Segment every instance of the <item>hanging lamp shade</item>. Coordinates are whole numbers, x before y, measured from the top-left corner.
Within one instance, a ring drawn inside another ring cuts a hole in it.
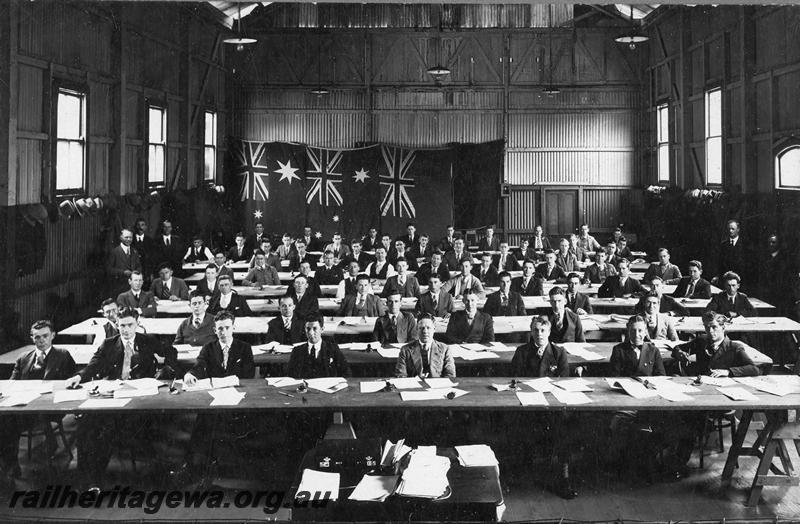
[[[451,70],[443,65],[437,64],[427,70],[427,73],[436,79],[441,79],[451,74]]]
[[[237,28],[236,35],[222,40],[226,44],[235,45],[237,51],[242,51],[245,45],[257,43],[257,39],[250,38],[243,34],[242,29],[241,6],[240,3],[237,7],[238,9]]]

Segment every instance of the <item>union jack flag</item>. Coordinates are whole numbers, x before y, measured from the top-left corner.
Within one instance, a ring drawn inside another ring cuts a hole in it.
[[[415,159],[416,151],[385,146],[381,146],[382,155],[389,174],[380,174],[380,185],[386,187],[380,206],[382,216],[386,216],[391,212],[392,216],[414,218],[416,214],[414,203],[408,193],[407,188],[414,187],[415,183],[413,179],[409,178],[408,172]]]
[[[315,198],[322,206],[342,206],[344,201],[337,185],[342,183],[343,177],[342,173],[337,171],[342,159],[343,151],[306,147],[307,156],[311,165],[306,172],[306,181],[313,181],[306,193],[306,201],[309,205]]]
[[[266,162],[266,143],[257,142],[234,141],[233,156],[236,167],[235,175],[243,178],[240,191],[241,201],[249,200],[264,201],[269,200],[268,180],[269,172]]]

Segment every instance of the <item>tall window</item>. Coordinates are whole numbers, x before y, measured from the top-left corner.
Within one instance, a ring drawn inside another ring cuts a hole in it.
[[[657,152],[658,162],[658,182],[670,182],[670,166],[669,121],[669,107],[666,103],[657,107],[657,136],[658,148]]]
[[[166,152],[167,118],[166,109],[161,107],[150,105],[148,108],[148,164],[147,179],[148,185],[155,186],[165,185],[165,180],[166,166],[165,162]]]
[[[706,184],[722,184],[722,93],[720,88],[705,92],[705,141],[706,163]]]
[[[776,156],[775,165],[775,171],[776,187],[780,189],[800,189],[800,146],[795,145],[784,149]]]
[[[61,194],[82,192],[85,186],[86,158],[86,93],[58,87],[57,93],[56,132],[56,192]]]
[[[205,111],[204,141],[204,181],[210,181],[212,182],[216,180],[216,156],[217,134],[217,118],[215,112]]]

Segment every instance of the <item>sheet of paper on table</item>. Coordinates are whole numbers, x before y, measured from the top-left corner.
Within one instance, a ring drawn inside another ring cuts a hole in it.
[[[388,497],[394,493],[400,475],[382,476],[364,475],[351,494],[348,498],[351,500],[362,501],[371,501],[384,502]]]
[[[658,395],[657,391],[653,389],[649,389],[642,383],[629,378],[607,378],[606,380],[614,387],[618,386],[620,388],[633,398],[641,399],[657,397]]]
[[[9,407],[24,406],[39,397],[40,393],[37,391],[26,391],[24,392],[15,392],[0,400],[0,407]]]
[[[770,376],[747,377],[737,377],[735,380],[740,383],[751,387],[760,391],[766,392],[778,396],[783,396],[794,393],[800,393],[800,377],[789,375],[782,376],[778,375],[768,375]]]
[[[122,382],[127,385],[137,389],[147,389],[158,388],[165,385],[165,383],[159,380],[152,378],[141,378],[137,379],[133,379]]]
[[[178,353],[189,353],[194,351],[198,352],[203,348],[200,346],[194,346],[187,344],[174,344],[173,346]]]
[[[129,403],[131,399],[129,398],[120,399],[116,398],[89,398],[77,407],[80,409],[110,409],[123,407]]]
[[[542,377],[540,378],[532,379],[523,381],[523,383],[529,386],[535,390],[542,393],[547,392],[551,392],[555,389],[557,389],[555,385],[549,377]]]
[[[238,405],[247,393],[238,391],[233,387],[211,390],[207,392],[214,398],[210,404],[212,406],[227,406]]]
[[[189,386],[184,383],[182,389],[187,392],[211,390],[231,387],[240,385],[238,377],[239,376],[233,375],[225,377],[209,378],[197,380],[193,385]]]
[[[729,377],[714,377],[702,375],[701,380],[702,383],[720,387],[732,387],[737,385],[736,381]]]
[[[740,387],[718,387],[717,390],[732,400],[737,401],[757,401],[758,397],[753,394],[745,389]]]
[[[290,377],[266,377],[266,381],[268,386],[281,387],[291,387],[300,385],[304,381]]]
[[[399,390],[408,389],[419,389],[423,387],[423,384],[419,378],[420,377],[401,377],[397,378],[392,378],[388,380],[393,386]]]
[[[489,386],[493,389],[499,392],[505,391],[509,391],[511,389],[511,385],[507,383],[508,384],[503,384],[493,383]]]
[[[377,349],[378,354],[384,358],[391,359],[397,359],[400,353],[400,349],[392,347],[383,347]]]
[[[411,447],[405,445],[404,439],[400,439],[397,443],[387,440],[382,450],[381,463],[382,466],[389,466],[399,461],[408,453],[412,451]]]
[[[397,495],[432,499],[437,498],[445,494],[449,485],[447,478],[447,473],[450,467],[450,459],[433,454],[415,452],[410,458],[408,466],[404,472],[396,491]]]
[[[360,393],[372,393],[376,392],[381,391],[386,387],[386,381],[361,381],[360,384]]]
[[[433,389],[454,387],[459,384],[454,382],[449,378],[437,378],[429,377],[424,379],[429,388]]]
[[[593,391],[586,381],[581,378],[573,378],[575,379],[561,380],[555,383],[557,386],[563,390],[571,392],[586,392]]]
[[[544,393],[539,391],[533,392],[517,392],[516,395],[519,401],[522,406],[545,406],[549,405],[545,397]]]
[[[339,489],[340,485],[340,473],[323,472],[310,469],[304,469],[298,489],[297,494],[306,493],[311,497],[315,498],[320,494],[320,500],[328,500],[333,501],[338,500]]]
[[[158,395],[158,389],[154,387],[149,388],[127,388],[115,390],[114,394],[114,398],[129,398],[149,396],[153,396]]]
[[[487,467],[500,465],[493,451],[490,446],[483,444],[456,446],[455,449],[457,453],[460,464],[464,467]]]
[[[509,346],[502,342],[490,342],[490,349],[495,352],[516,352],[516,346]]]
[[[589,350],[589,348],[594,347],[591,343],[568,342],[561,344],[569,354],[582,358],[585,360],[590,361],[602,360],[604,357],[601,355]]]
[[[580,391],[567,391],[559,389],[554,389],[551,393],[561,403],[569,405],[579,405],[591,403],[591,399],[584,393]]]
[[[53,403],[60,403],[72,401],[78,401],[85,400],[88,395],[88,391],[85,387],[80,389],[69,389],[57,390],[53,392]]]
[[[42,380],[2,380],[0,383],[0,391],[4,395],[10,395],[16,393],[35,391],[41,394],[48,393],[53,391],[53,382],[46,382]]]

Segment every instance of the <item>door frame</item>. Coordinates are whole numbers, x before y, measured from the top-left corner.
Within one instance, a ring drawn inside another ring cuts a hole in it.
[[[543,225],[547,210],[547,191],[576,191],[577,195],[576,206],[576,223],[579,225],[585,222],[586,212],[584,208],[584,197],[583,192],[584,186],[578,185],[563,185],[557,185],[539,186],[540,192],[539,191],[540,204],[539,223]],[[548,236],[553,236],[549,231]]]

